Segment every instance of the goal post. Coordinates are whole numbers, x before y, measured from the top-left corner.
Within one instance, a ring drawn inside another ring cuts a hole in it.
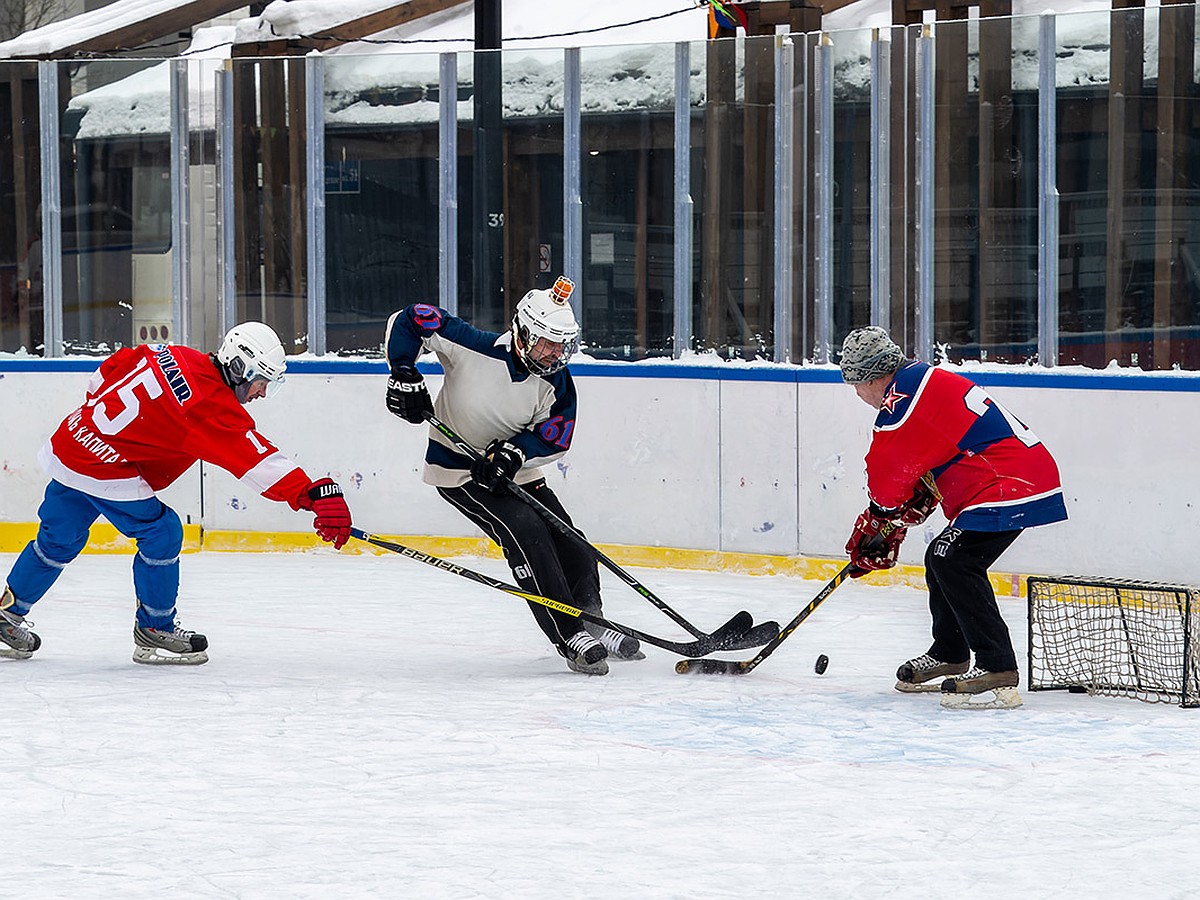
[[[1029,690],[1075,689],[1094,694],[1132,697],[1149,702],[1175,702],[1184,707],[1200,707],[1200,587],[1128,580],[1066,576],[1029,578],[1027,590],[1029,623],[1028,680]]]

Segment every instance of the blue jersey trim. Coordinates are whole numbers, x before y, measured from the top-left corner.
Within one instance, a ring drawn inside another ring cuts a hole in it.
[[[966,530],[988,532],[1001,532],[1039,526],[1065,520],[1068,516],[1061,491],[1047,497],[1043,497],[1021,504],[988,507],[982,506],[963,511],[954,519],[953,526]]]
[[[454,470],[469,471],[472,464],[472,459],[431,439],[428,444],[425,460],[427,464],[434,465],[444,468]]]

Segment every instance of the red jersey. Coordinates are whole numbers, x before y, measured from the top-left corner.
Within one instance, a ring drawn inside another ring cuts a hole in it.
[[[1052,456],[1036,435],[974,383],[959,374],[914,361],[901,368],[887,388],[866,459],[868,488],[871,499],[879,506],[893,510],[908,501],[924,473],[931,472],[942,498],[942,510],[954,526],[969,530],[998,532],[1046,524],[1067,518],[1058,468]]]
[[[299,510],[298,499],[310,481],[305,472],[256,430],[255,424],[208,354],[183,346],[156,344],[121,349],[107,358],[89,380],[85,402],[62,422],[39,454],[39,462],[52,479],[92,496],[117,501],[147,499],[176,480],[199,459],[221,467],[269,499],[285,502]]]

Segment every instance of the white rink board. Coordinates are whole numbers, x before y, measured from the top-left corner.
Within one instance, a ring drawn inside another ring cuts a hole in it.
[[[797,506],[798,502],[797,411],[795,391],[781,391],[775,383],[724,381],[720,383],[720,437],[718,449],[720,460],[720,549],[730,551],[793,556],[799,547]]]
[[[579,393],[579,423],[571,453],[545,473],[580,527],[599,543],[838,557],[854,518],[864,505],[863,460],[874,414],[824,368],[745,367],[733,378],[724,369],[685,365],[634,366],[585,363],[574,367]],[[1013,370],[997,375],[997,369],[965,370],[1044,439],[1060,463],[1071,520],[1025,534],[1001,560],[998,570],[1025,573],[1074,573],[1200,583],[1200,568],[1190,542],[1200,497],[1194,457],[1200,429],[1194,415],[1200,377],[1140,376]],[[368,530],[401,534],[476,535],[475,531],[419,478],[427,432],[386,414],[383,365],[301,359],[280,396],[251,405],[261,429],[315,477],[328,473],[344,485],[357,522]],[[78,401],[87,376],[77,372],[6,372],[0,360],[0,419],[5,427],[0,453],[0,521],[32,522],[45,484],[33,457],[46,436]],[[204,467],[202,518],[198,469],[190,471],[165,497],[188,519],[218,530],[307,532],[307,518],[252,494],[224,472]],[[920,564],[925,543],[944,522],[937,516],[905,544],[902,560]],[[1132,382],[1156,386],[1153,390],[1107,389]],[[429,376],[435,393],[441,376]]]

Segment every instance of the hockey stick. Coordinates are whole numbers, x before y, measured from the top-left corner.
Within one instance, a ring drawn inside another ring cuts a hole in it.
[[[589,613],[568,604],[524,591],[515,586],[440,558],[406,546],[388,541],[353,527],[350,532],[355,538],[478,583],[580,619],[610,628],[615,631],[682,656],[702,656],[720,650],[732,649],[751,629],[752,620],[749,612],[740,612],[710,634],[701,634],[696,641],[685,643],[669,641]]]
[[[839,586],[848,578],[854,566],[847,563],[796,616],[769,642],[752,658],[744,661],[728,660],[688,659],[679,661],[676,665],[676,673],[681,674],[695,673],[704,674],[723,674],[742,675],[747,674],[760,664],[810,615]]]
[[[577,540],[597,560],[662,612],[695,637],[703,638],[705,634],[652,592],[644,585],[587,540],[583,534],[560,518],[530,493],[510,479],[506,482],[508,490],[536,511],[553,528],[563,534]],[[743,649],[760,646],[778,635],[778,624],[773,622],[765,622],[751,628],[741,642],[730,642],[724,649]],[[432,413],[428,413],[427,418],[431,425],[449,440],[463,453],[474,460],[483,458],[483,454],[461,437]]]
[[[856,567],[848,562],[786,626],[751,659],[742,661],[697,659],[682,660],[675,665],[677,674],[697,673],[702,674],[727,674],[746,675],[764,661],[810,615],[850,576]],[[877,537],[868,542],[867,546],[887,538],[898,528],[894,522],[886,522],[880,530]],[[941,499],[931,477],[928,473],[923,479],[937,497]]]

